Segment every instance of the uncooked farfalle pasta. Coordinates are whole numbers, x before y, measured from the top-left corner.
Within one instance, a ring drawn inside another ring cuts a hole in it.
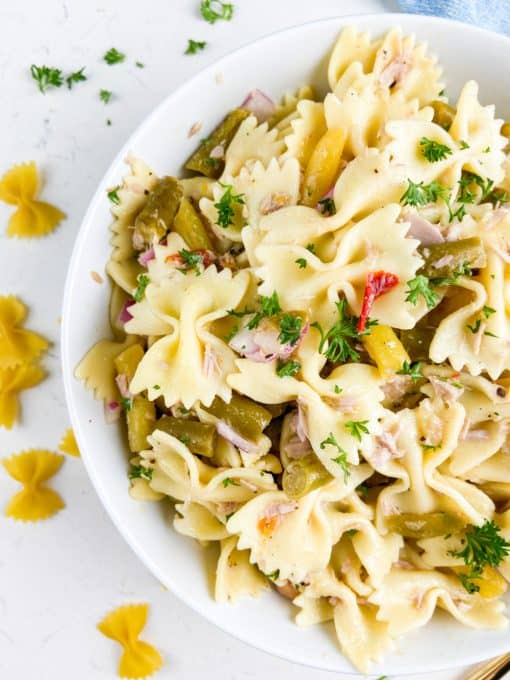
[[[438,607],[469,627],[500,629],[506,625],[503,596],[510,578],[510,443],[507,436],[510,413],[510,233],[508,140],[510,125],[495,117],[494,107],[480,104],[476,82],[466,82],[456,102],[449,102],[438,63],[423,44],[395,29],[376,40],[352,27],[343,30],[328,60],[329,91],[322,97],[307,86],[277,103],[255,90],[213,130],[187,162],[188,177],[156,176],[141,159],[128,157],[129,173],[108,195],[114,215],[112,253],[106,269],[113,283],[110,314],[114,338],[100,341],[85,357],[76,372],[104,403],[109,421],[124,413],[131,455],[130,494],[139,500],[173,500],[176,531],[198,540],[219,542],[215,598],[228,601],[273,587],[297,606],[299,626],[333,620],[342,652],[363,672],[393,646],[397,637],[426,624]]]

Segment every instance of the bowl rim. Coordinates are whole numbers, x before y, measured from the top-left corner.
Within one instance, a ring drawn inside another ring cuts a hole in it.
[[[449,18],[418,13],[392,12],[368,12],[370,13],[328,16],[281,28],[258,37],[227,52],[198,71],[170,92],[137,124],[110,163],[99,181],[82,219],[75,240],[65,279],[62,307],[62,324],[60,334],[61,361],[65,398],[73,430],[79,446],[86,471],[94,489],[110,520],[133,552],[155,578],[166,585],[173,595],[210,623],[237,640],[261,651],[287,661],[317,670],[363,676],[368,675],[353,668],[345,671],[333,670],[330,666],[318,665],[316,661],[296,660],[276,648],[265,648],[240,631],[234,631],[212,616],[196,601],[190,600],[185,592],[173,582],[167,583],[164,575],[140,542],[134,536],[116,508],[87,454],[86,437],[73,399],[72,384],[76,380],[69,356],[70,328],[67,321],[72,303],[72,285],[91,221],[98,205],[104,198],[104,186],[113,169],[125,158],[129,151],[173,98],[194,87],[195,82],[216,71],[226,62],[239,54],[280,35],[294,33],[313,25],[337,22],[339,30],[350,24],[357,24],[362,31],[364,22],[379,21],[387,26],[378,30],[389,30],[401,21],[417,20],[417,27],[412,31],[418,34],[421,22],[443,25],[484,36],[510,48],[510,37],[476,25]],[[398,670],[399,674],[408,673],[424,673],[459,668],[459,660],[432,661],[423,669],[418,670],[412,666]],[[489,657],[480,647],[462,658],[462,666],[478,663],[494,655],[491,650]],[[383,666],[389,657],[390,650],[382,662]],[[498,653],[503,653],[508,650],[502,648]],[[349,661],[339,649],[339,654]]]

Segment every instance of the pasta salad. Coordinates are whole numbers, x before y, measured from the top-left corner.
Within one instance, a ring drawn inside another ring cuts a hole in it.
[[[113,336],[94,345],[75,372],[104,404],[107,419],[125,421],[130,454],[129,493],[139,501],[170,499],[175,530],[198,541],[218,544],[215,598],[225,602],[273,588],[297,606],[296,624],[304,626],[333,620],[341,650],[362,672],[394,646],[396,638],[427,623],[438,607],[468,627],[501,629],[506,625],[504,596],[510,576],[510,286],[509,124],[495,117],[494,107],[480,104],[476,82],[466,82],[455,104],[448,101],[439,64],[423,44],[395,29],[378,39],[347,26],[338,37],[327,66],[329,91],[319,94],[308,85],[276,102],[256,89],[206,137],[185,164],[186,177],[158,176],[139,158],[128,157],[129,173],[107,194],[113,206],[112,253],[106,268],[113,285],[109,312]]]

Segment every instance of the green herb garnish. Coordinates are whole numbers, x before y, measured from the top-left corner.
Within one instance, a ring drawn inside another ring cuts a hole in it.
[[[430,287],[429,279],[423,275],[417,275],[415,278],[407,282],[408,288],[406,292],[407,294],[405,300],[416,306],[419,296],[423,297],[428,308],[431,309],[437,305],[440,299],[439,295],[434,291]]]
[[[350,475],[350,471],[347,459],[347,453],[338,443],[335,437],[331,431],[328,437],[320,443],[320,447],[323,451],[327,446],[333,446],[338,450],[339,454],[337,457],[331,458],[331,460],[339,465],[343,471],[344,475],[344,482],[347,483]]]
[[[152,480],[153,470],[152,468],[147,468],[140,465],[133,465],[131,469],[128,474],[129,479],[143,478],[150,481]]]
[[[466,324],[466,328],[467,328],[474,334],[475,334],[479,331],[481,323],[481,321],[479,318],[473,326]]]
[[[206,45],[206,41],[196,41],[192,39],[188,39],[188,44],[187,48],[183,54],[189,55],[193,55],[200,51],[204,49]]]
[[[130,411],[132,407],[132,400],[131,398],[121,397],[120,402],[122,409],[126,412]]]
[[[360,355],[351,344],[351,341],[356,339],[360,336],[357,331],[357,321],[356,317],[348,315],[346,309],[347,301],[343,299],[335,303],[338,313],[338,321],[325,333],[318,322],[310,324],[319,331],[321,338],[318,351],[334,363],[359,360]]]
[[[196,276],[198,276],[201,274],[200,265],[204,265],[204,259],[203,255],[199,252],[195,252],[184,249],[181,249],[178,253],[183,263],[183,267],[178,269],[181,273],[185,274],[190,270],[195,272]]]
[[[145,292],[146,288],[150,282],[150,279],[147,274],[139,274],[137,278],[138,285],[135,291],[133,296],[135,301],[139,303],[143,299]]]
[[[486,317],[484,318],[489,318],[492,314],[496,313],[496,309],[490,307],[486,305],[484,305],[482,309],[483,315]]]
[[[228,487],[229,486],[240,486],[240,483],[237,481],[229,477],[225,478],[224,478],[222,482],[224,488]]]
[[[73,85],[79,82],[82,82],[88,79],[83,73],[85,66],[80,69],[72,73],[65,78],[68,88],[68,89],[72,89]]]
[[[408,179],[408,185],[407,189],[400,199],[401,205],[421,206],[435,202],[440,199],[446,202],[449,200],[449,189],[436,180],[427,185],[422,182],[415,183]]]
[[[30,72],[32,77],[37,83],[40,92],[44,94],[47,89],[51,87],[61,87],[63,83],[62,70],[45,66],[37,66],[33,63],[30,68]]]
[[[276,371],[277,375],[281,378],[286,377],[292,377],[296,375],[299,371],[301,367],[300,362],[292,360],[284,361],[281,359],[277,359]]]
[[[307,260],[304,258],[299,258],[295,260],[295,263],[299,265],[299,268],[306,268],[307,266]]]
[[[116,48],[112,47],[104,54],[103,59],[108,65],[113,65],[124,61],[126,55],[118,51]]]
[[[203,18],[208,22],[212,24],[219,20],[231,21],[234,9],[233,4],[228,3],[224,3],[219,0],[202,0],[200,7],[200,11]]]
[[[100,89],[99,96],[101,100],[104,104],[108,104],[110,101],[112,96],[112,92],[104,89]]]
[[[233,223],[233,218],[235,214],[234,208],[233,206],[235,203],[243,205],[245,202],[242,194],[233,194],[233,187],[229,184],[224,184],[220,182],[220,184],[225,190],[219,202],[215,203],[214,206],[218,211],[217,224],[222,227],[226,228]]]
[[[350,434],[360,442],[362,441],[362,434],[369,434],[369,430],[366,426],[369,421],[367,420],[362,421],[346,421],[344,424],[345,428],[350,432]]]
[[[300,337],[302,328],[303,320],[300,316],[286,313],[280,319],[279,325],[280,331],[278,338],[281,343],[293,345],[297,343]]]
[[[276,570],[270,573],[264,575],[269,579],[272,580],[277,580],[279,577],[280,571],[281,570],[277,569]]]
[[[404,375],[408,375],[414,383],[419,380],[423,377],[421,371],[421,362],[408,362],[406,359],[403,364],[401,369],[397,371],[397,374]]]
[[[437,162],[445,159],[452,154],[451,148],[443,144],[427,138],[426,137],[422,137],[419,142],[422,154],[429,162]]]
[[[336,214],[336,207],[333,198],[324,198],[319,201],[318,204],[322,213],[322,214],[330,216]]]
[[[118,186],[113,189],[107,192],[107,196],[110,201],[116,205],[120,205],[120,199],[118,195],[118,191],[120,187],[121,186]]]

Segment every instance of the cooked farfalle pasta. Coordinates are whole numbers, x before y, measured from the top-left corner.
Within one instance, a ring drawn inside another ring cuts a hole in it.
[[[440,65],[424,44],[396,29],[377,39],[348,26],[333,47],[327,72],[330,89],[319,101],[308,86],[276,104],[256,89],[212,131],[184,166],[193,174],[181,180],[168,176],[156,177],[142,161],[129,157],[130,172],[108,196],[113,203],[112,256],[106,267],[114,283],[110,313],[115,340],[101,340],[85,357],[75,373],[103,400],[111,421],[124,410],[130,454],[129,485],[132,498],[153,502],[169,496],[175,503],[174,529],[186,537],[219,545],[215,597],[220,602],[256,595],[271,587],[295,603],[299,626],[333,621],[341,649],[354,666],[365,672],[398,644],[397,637],[426,624],[439,608],[469,627],[499,629],[506,625],[503,600],[510,574],[510,297],[509,122],[503,125],[492,106],[480,102],[477,83],[466,82],[456,103],[447,102]]]
[[[58,493],[44,484],[59,470],[64,460],[63,456],[44,450],[29,450],[2,460],[3,465],[8,474],[19,483],[23,485],[23,489],[16,494],[9,502],[5,510],[6,515],[17,520],[26,521],[37,521],[45,519],[53,515],[65,506],[64,502]]]
[[[73,457],[80,457],[80,453],[73,430],[70,427],[64,434],[61,439],[58,446],[59,450]]]
[[[122,678],[140,679],[153,675],[163,664],[163,660],[157,649],[151,645],[139,639],[139,637],[147,622],[149,608],[147,604],[132,604],[118,607],[107,615],[97,626],[98,630],[105,636],[118,642],[123,648],[123,652],[119,662],[118,675]]]
[[[31,238],[44,236],[52,232],[65,217],[64,213],[56,207],[48,203],[36,200],[40,187],[40,182],[35,161],[14,166],[6,172],[0,180],[0,199],[10,205],[18,206],[8,222],[7,233],[8,237]]]

